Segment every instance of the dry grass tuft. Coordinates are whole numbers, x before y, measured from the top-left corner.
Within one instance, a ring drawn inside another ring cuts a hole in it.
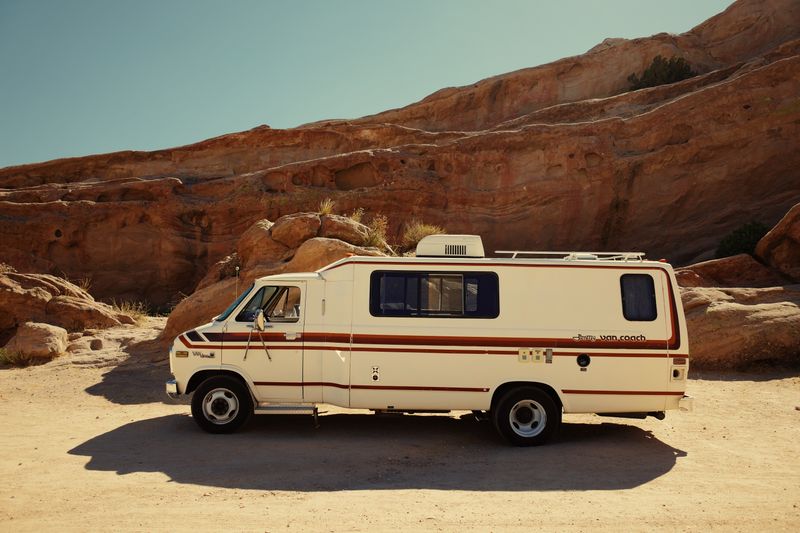
[[[16,269],[10,265],[0,262],[0,274],[9,273],[15,273]]]
[[[331,198],[326,198],[319,203],[318,212],[321,215],[329,215],[333,214],[335,203]]]
[[[401,242],[403,250],[408,251],[414,249],[421,239],[429,235],[442,234],[446,232],[445,229],[439,226],[431,224],[427,224],[417,219],[413,219],[406,226]]]
[[[361,223],[365,213],[365,209],[360,207],[356,209],[349,215],[349,218],[355,222],[360,223]]]
[[[35,362],[35,358],[19,352],[15,352],[0,348],[0,365],[3,365],[19,367],[25,367],[29,366]]]
[[[121,301],[119,303],[114,300],[112,300],[111,304],[115,312],[128,315],[139,325],[142,325],[147,319],[149,315],[147,306],[142,302]]]
[[[368,225],[368,232],[364,244],[367,246],[372,246],[382,248],[387,246],[386,237],[387,239],[388,219],[386,216],[379,213],[379,214],[374,215]]]

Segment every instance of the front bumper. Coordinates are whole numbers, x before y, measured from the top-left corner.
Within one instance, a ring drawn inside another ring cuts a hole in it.
[[[170,379],[165,383],[166,393],[170,398],[174,399],[178,399],[180,395],[178,391],[177,383],[175,379]]]
[[[693,411],[694,397],[684,395],[679,401],[678,406],[679,410],[689,412]]]

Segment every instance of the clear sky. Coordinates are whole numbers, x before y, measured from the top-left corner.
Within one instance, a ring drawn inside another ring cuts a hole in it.
[[[607,37],[641,37],[664,31],[679,34],[726,8],[731,0],[297,0],[293,1],[243,0],[0,0],[0,166],[128,149],[149,150],[180,145],[265,124],[280,129],[327,118],[353,118],[412,103],[441,88],[467,84],[486,77],[582,53]]]

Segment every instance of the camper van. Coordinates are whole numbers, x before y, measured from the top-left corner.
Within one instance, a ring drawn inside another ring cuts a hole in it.
[[[543,444],[557,432],[563,414],[585,413],[642,418],[649,416],[663,418],[666,410],[691,410],[692,399],[685,395],[689,358],[686,324],[672,267],[664,261],[645,261],[643,253],[551,252],[496,251],[500,257],[486,258],[479,235],[433,235],[420,240],[414,257],[347,257],[311,273],[273,275],[258,279],[212,322],[179,335],[170,349],[171,380],[165,386],[170,397],[192,394],[191,413],[201,428],[212,433],[228,433],[240,428],[253,414],[317,414],[317,404],[396,413],[471,411],[491,419],[500,435],[516,446]]]

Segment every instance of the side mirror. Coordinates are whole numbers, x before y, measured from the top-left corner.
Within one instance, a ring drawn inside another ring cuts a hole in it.
[[[266,325],[266,321],[264,315],[263,310],[259,309],[256,316],[254,320],[253,326],[256,330],[260,331],[264,331]]]

